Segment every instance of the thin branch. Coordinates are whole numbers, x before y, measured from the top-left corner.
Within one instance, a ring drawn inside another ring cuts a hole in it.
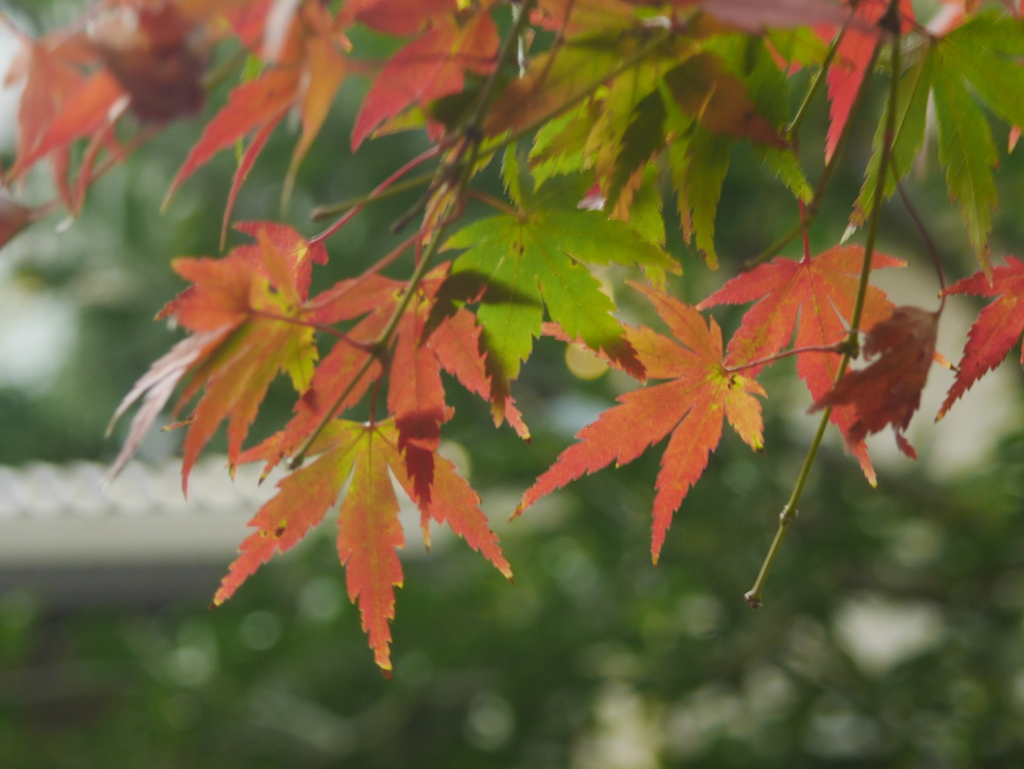
[[[896,186],[902,201],[908,212],[918,229],[925,243],[935,267],[940,287],[940,305],[939,312],[943,310],[946,299],[946,284],[938,250],[926,227],[905,191],[901,181],[897,181]]]
[[[354,205],[334,223],[310,241],[311,245],[322,242],[335,233],[363,209],[366,203],[376,199],[410,170],[441,153],[442,146],[438,145],[429,149],[406,163],[388,177],[370,192],[365,200]]]
[[[429,183],[435,177],[435,172],[431,171],[408,179],[392,185],[387,189],[375,195],[371,192],[364,195],[332,204],[328,204],[315,207],[310,215],[310,221],[317,221],[344,213],[353,208],[392,197]]]
[[[469,197],[476,199],[503,213],[517,218],[522,216],[522,212],[517,210],[503,201],[489,194],[479,190],[474,189],[470,189],[467,193]]]
[[[844,343],[847,348],[841,359],[835,382],[842,378],[851,360],[858,351],[858,330],[866,297],[890,153],[895,130],[895,118],[900,70],[900,30],[898,16],[898,0],[891,0],[885,17],[879,23],[879,27],[891,31],[893,64],[890,79],[889,103],[878,178],[876,184],[864,251],[864,259],[850,323],[850,331]],[[761,606],[763,587],[789,527],[797,514],[797,508],[832,413],[832,407],[827,407],[824,412],[794,488],[780,515],[778,528],[753,586],[743,597],[753,609]],[[869,79],[871,67],[865,73],[865,82]],[[857,99],[865,89],[863,81]],[[876,44],[874,57],[880,46]]]
[[[328,325],[314,323],[297,318],[284,315],[280,315],[262,310],[251,309],[250,314],[255,316],[312,329],[326,333],[355,348],[368,352],[372,352],[372,344],[355,341],[342,332]]]
[[[831,43],[824,59],[815,74],[795,115],[786,130],[786,138],[792,142],[796,137],[813,99],[821,85],[834,58],[841,40],[845,34],[851,14],[843,24]]]
[[[740,271],[745,272],[774,257],[783,248],[813,223],[817,215],[820,205],[834,173],[844,152],[845,147],[852,132],[853,118],[859,111],[868,89],[868,83],[880,50],[880,44],[875,46],[848,117],[834,151],[824,169],[816,187],[811,201],[806,206],[806,218],[800,222],[758,255],[748,260],[740,267]]]
[[[810,346],[790,349],[761,359],[735,366],[724,366],[723,370],[728,373],[737,373],[747,369],[770,364],[785,358],[805,353],[823,353],[844,354],[848,351],[847,342],[843,341],[832,345],[822,346]]]
[[[289,469],[293,470],[301,466],[310,448],[325,428],[335,417],[336,413],[375,361],[384,359],[394,333],[412,298],[429,268],[433,258],[440,249],[449,226],[458,218],[462,210],[461,202],[466,193],[470,179],[475,170],[482,133],[481,128],[494,93],[495,84],[499,73],[514,50],[515,41],[528,21],[533,0],[527,0],[509,35],[505,40],[496,65],[482,91],[481,100],[474,114],[473,121],[466,126],[464,135],[470,147],[468,158],[461,166],[456,195],[459,206],[458,210],[437,225],[426,251],[419,260],[387,324],[374,344],[374,353],[366,359],[350,383],[328,411],[315,429],[302,444],[288,464]],[[453,170],[445,164],[436,171],[439,176],[445,176]],[[417,240],[422,237],[422,230],[418,235]]]
[[[223,83],[238,69],[245,63],[250,54],[246,47],[241,47],[203,76],[201,83],[204,90],[209,93]]]

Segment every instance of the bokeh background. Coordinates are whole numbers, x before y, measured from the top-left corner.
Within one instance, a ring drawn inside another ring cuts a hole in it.
[[[757,457],[730,433],[677,515],[657,569],[649,558],[649,514],[661,447],[627,467],[587,477],[508,524],[519,495],[582,427],[631,385],[579,353],[542,339],[514,390],[535,438],[530,446],[491,424],[486,406],[450,385],[457,416],[445,429],[445,450],[477,487],[517,577],[511,586],[465,544],[438,531],[428,555],[407,513],[406,586],[399,592],[391,682],[377,671],[345,589],[329,521],[303,545],[258,572],[226,606],[210,611],[209,600],[253,512],[272,491],[244,471],[231,483],[215,443],[186,503],[177,488],[178,433],[156,433],[122,477],[103,492],[97,481],[119,447],[125,425],[105,440],[102,431],[122,394],[181,334],[150,319],[183,286],[168,265],[174,255],[218,254],[219,221],[235,159],[225,152],[181,189],[165,216],[157,213],[167,185],[202,126],[201,119],[180,122],[95,186],[81,219],[42,221],[0,251],[0,765],[6,768],[339,767],[653,769],[657,767],[953,767],[1024,766],[1024,377],[1013,358],[979,386],[938,426],[931,423],[950,375],[936,369],[910,434],[923,461],[902,461],[886,433],[873,441],[880,488],[870,489],[834,435],[827,441],[758,613],[743,604],[805,453],[814,422],[790,361],[765,374],[767,452]],[[690,301],[704,296],[796,220],[795,204],[747,150],[735,150],[718,219],[722,271],[712,274],[685,248],[669,215],[669,246],[687,271],[671,288]],[[311,207],[362,194],[426,145],[415,133],[384,138],[351,155],[347,138],[365,83],[352,80],[343,88],[330,121],[303,166],[287,221],[311,236]],[[397,241],[388,228],[417,198],[412,194],[370,207],[329,242],[332,262],[315,276],[321,287],[361,270]],[[956,208],[950,206],[933,149],[908,186],[939,244],[951,280],[975,270]],[[896,301],[934,307],[937,284],[919,236],[898,203],[883,210],[881,247],[911,262],[902,275],[879,276]],[[880,97],[863,117],[811,241],[815,251],[833,245],[843,233],[877,121]],[[276,133],[243,190],[236,218],[275,217],[295,125]],[[1024,161],[1019,151],[1003,159],[993,253],[1021,253]],[[20,26],[37,34],[74,18],[80,3],[24,0],[0,5]],[[956,361],[977,302],[958,297],[944,315],[938,348]],[[626,271],[604,274],[628,322],[657,322],[622,282]],[[280,425],[290,412],[289,388],[283,381],[271,391],[255,437]],[[819,103],[805,127],[804,153],[812,179],[820,167],[824,105]],[[17,92],[0,93],[0,152],[11,157]],[[24,191],[37,201],[51,194],[43,172]],[[365,35],[361,50],[386,54],[388,42]],[[14,52],[12,37],[1,33],[0,71]],[[741,314],[728,309],[715,315],[729,332]],[[205,115],[223,102],[226,88],[214,95]],[[494,168],[483,178],[498,191]]]

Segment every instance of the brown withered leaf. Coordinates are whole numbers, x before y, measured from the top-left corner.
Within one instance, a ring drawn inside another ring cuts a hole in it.
[[[207,51],[201,30],[192,21],[181,14],[176,5],[165,0],[151,0],[135,8],[120,6],[101,16],[90,30],[90,38],[104,62],[131,97],[131,109],[141,120],[163,122],[200,111],[205,101],[205,93],[201,80],[207,64]]]
[[[868,332],[863,351],[867,357],[880,356],[865,369],[849,372],[811,408],[811,412],[834,406],[854,405],[857,417],[845,438],[850,443],[858,443],[869,434],[878,432],[890,423],[895,429],[897,446],[907,455],[916,459],[916,452],[902,434],[920,403],[920,396],[934,357],[939,313],[932,313],[916,307],[897,307],[888,319],[880,322]]]

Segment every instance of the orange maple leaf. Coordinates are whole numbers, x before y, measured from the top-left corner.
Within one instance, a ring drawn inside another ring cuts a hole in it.
[[[771,357],[788,345],[796,331],[796,348],[830,346],[842,341],[847,336],[864,255],[861,246],[837,246],[813,258],[796,260],[779,257],[729,281],[719,290],[698,304],[698,310],[722,304],[756,303],[744,316],[740,327],[729,342],[727,361],[730,365],[739,365]],[[836,355],[806,354],[798,357],[797,370],[816,401],[833,387],[840,365]],[[851,452],[857,457],[868,480],[874,485],[876,476],[863,441],[849,441],[849,431],[855,419],[853,408],[835,408],[830,418],[848,439]],[[862,321],[865,326],[871,326],[889,316],[894,307],[881,290],[869,286],[865,299]],[[875,252],[872,261],[872,269],[903,266],[903,261]],[[748,376],[757,376],[763,366],[747,369]]]
[[[512,573],[479,505],[479,498],[448,460],[433,455],[434,477],[429,497],[424,497],[406,471],[396,426],[392,419],[376,424],[360,424],[338,420],[327,427],[311,449],[321,456],[278,483],[279,493],[260,509],[249,525],[257,530],[242,543],[239,557],[231,566],[213,600],[216,606],[226,601],[245,580],[278,551],[285,551],[298,542],[333,506],[350,475],[351,483],[339,510],[337,549],[346,570],[349,598],[359,604],[363,629],[367,632],[377,665],[384,671],[391,670],[389,620],[394,618],[395,588],[403,585],[403,571],[396,551],[406,542],[398,517],[399,505],[389,471],[420,508],[425,537],[429,537],[429,520],[447,524],[474,549],[480,551],[508,579]]]
[[[440,425],[450,417],[440,377],[441,368],[457,378],[464,387],[491,401],[491,380],[479,345],[481,331],[472,313],[463,309],[427,328],[436,293],[449,269],[447,262],[432,271],[417,290],[396,327],[397,340],[391,357],[388,396],[389,413],[393,413],[410,475],[426,497],[432,480],[432,453],[440,443]],[[285,457],[294,454],[319,425],[360,402],[371,384],[383,374],[384,368],[371,351],[395,310],[405,284],[374,274],[341,282],[307,303],[310,322],[325,326],[362,317],[331,350],[316,369],[310,387],[295,405],[295,415],[283,429],[241,455],[240,462],[266,460],[265,475]],[[530,434],[510,397],[503,412],[494,411],[496,427],[505,418],[524,439]],[[365,365],[366,371],[355,380]]]
[[[753,394],[765,395],[764,390],[752,379],[725,369],[721,331],[713,318],[708,325],[695,308],[656,290],[634,285],[651,301],[680,344],[645,327],[626,327],[627,338],[633,345],[650,378],[674,380],[623,394],[616,405],[578,433],[579,442],[565,450],[551,467],[525,493],[516,513],[520,513],[545,495],[586,474],[593,473],[614,461],[617,467],[635,460],[645,449],[672,433],[662,459],[653,510],[652,557],[656,564],[674,512],[707,466],[708,456],[719,444],[724,416],[748,445],[759,452],[763,447],[761,408]]]
[[[232,464],[237,463],[245,437],[271,382],[280,371],[288,374],[300,394],[308,389],[317,352],[304,304],[308,281],[308,260],[318,256],[297,233],[281,225],[260,226],[253,224],[246,228],[258,240],[257,246],[242,246],[223,259],[176,259],[173,269],[194,284],[166,307],[161,316],[172,316],[193,334],[152,365],[118,407],[115,420],[138,398],[145,396],[144,405],[133,422],[127,441],[109,473],[115,476],[128,459],[181,380],[188,374],[191,379],[179,398],[175,412],[203,390],[189,425],[183,448],[183,487],[201,450],[223,420],[228,419],[228,455]]]
[[[916,459],[916,452],[903,435],[920,403],[920,396],[934,357],[939,314],[907,306],[896,308],[890,317],[874,326],[867,334],[863,350],[867,357],[880,356],[867,368],[846,373],[830,391],[816,401],[810,411],[851,404],[856,410],[856,418],[846,435],[848,443],[858,444],[869,434],[878,432],[888,424],[893,426],[898,447],[910,457]]]

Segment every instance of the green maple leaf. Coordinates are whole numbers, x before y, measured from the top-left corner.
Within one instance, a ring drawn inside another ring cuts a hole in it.
[[[450,280],[457,281],[473,274],[486,286],[477,318],[484,331],[484,342],[497,374],[507,380],[514,379],[532,350],[533,339],[540,336],[545,306],[551,318],[571,337],[604,354],[641,378],[645,374],[619,323],[610,313],[616,308],[584,264],[635,264],[678,272],[678,265],[659,247],[645,240],[624,222],[610,220],[598,211],[549,212],[535,211],[520,217],[500,216],[481,220],[456,233],[444,247],[469,249],[453,263]]]
[[[991,227],[991,215],[998,202],[993,176],[993,167],[998,163],[998,156],[986,117],[968,92],[956,70],[948,66],[936,67],[934,87],[940,161],[946,170],[947,187],[951,198],[958,200],[971,244],[986,274],[990,272],[988,237]]]
[[[935,56],[930,52],[904,74],[898,86],[894,136],[892,142],[891,156],[884,188],[885,199],[890,198],[896,188],[897,182],[908,174],[916,157],[924,144],[928,95],[931,87]],[[854,224],[861,225],[866,221],[870,214],[880,166],[888,109],[888,103],[876,129],[873,144],[873,154],[869,162],[862,187],[851,219]]]

